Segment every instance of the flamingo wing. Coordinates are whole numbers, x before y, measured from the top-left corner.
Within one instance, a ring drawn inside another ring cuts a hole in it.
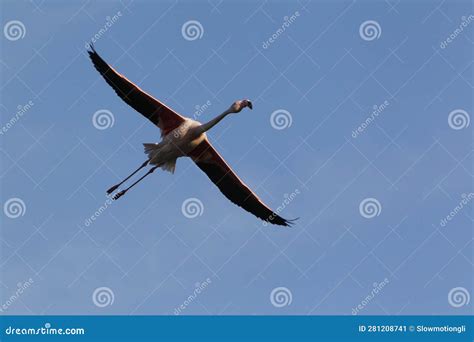
[[[258,197],[235,173],[210,143],[206,139],[197,146],[189,155],[197,165],[209,178],[230,201],[263,220],[272,224],[286,226],[290,226],[293,221],[284,219],[274,212],[266,205]]]
[[[91,50],[88,50],[89,57],[92,61],[94,66],[106,81],[114,90],[121,99],[160,128],[162,135],[165,135],[177,127],[186,120],[180,115],[155,98],[145,92],[132,82],[116,71],[100,57],[91,44]]]

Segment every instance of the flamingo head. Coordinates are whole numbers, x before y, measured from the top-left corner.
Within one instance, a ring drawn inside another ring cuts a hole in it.
[[[239,112],[246,107],[248,107],[253,110],[253,106],[251,101],[247,99],[243,99],[245,100],[240,100],[235,102],[231,105],[230,110],[233,113],[237,113]]]

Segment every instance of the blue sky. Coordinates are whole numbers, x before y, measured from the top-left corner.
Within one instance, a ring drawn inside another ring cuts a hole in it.
[[[182,305],[181,314],[353,314],[355,307],[358,314],[466,314],[472,312],[473,239],[472,234],[472,131],[469,122],[472,111],[472,3],[429,1],[231,1],[97,1],[2,1],[1,19],[4,34],[1,38],[1,188],[2,206],[0,283],[3,314],[172,314]],[[92,67],[83,45],[94,37],[96,50],[116,69],[179,112],[206,121],[225,110],[235,99],[250,98],[255,108],[227,118],[209,133],[211,141],[243,180],[273,208],[281,207],[283,218],[300,218],[292,229],[269,226],[227,201],[190,160],[179,159],[175,175],[158,171],[113,205],[108,203],[104,191],[145,161],[141,143],[159,141],[159,130],[120,100]],[[196,218],[183,215],[182,204],[190,198],[199,206]],[[97,111],[105,120],[105,127],[92,120]],[[193,24],[197,34],[182,29]],[[94,215],[92,225],[85,221]]]

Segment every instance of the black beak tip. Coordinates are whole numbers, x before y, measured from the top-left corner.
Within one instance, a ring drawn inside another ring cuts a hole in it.
[[[253,109],[253,105],[252,102],[248,101],[248,107],[252,110]]]

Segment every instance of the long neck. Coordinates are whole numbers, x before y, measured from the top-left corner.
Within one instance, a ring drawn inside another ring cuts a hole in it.
[[[213,127],[218,123],[225,117],[232,112],[228,109],[213,119],[206,123],[201,125],[200,128],[201,133],[203,133],[207,131]]]

